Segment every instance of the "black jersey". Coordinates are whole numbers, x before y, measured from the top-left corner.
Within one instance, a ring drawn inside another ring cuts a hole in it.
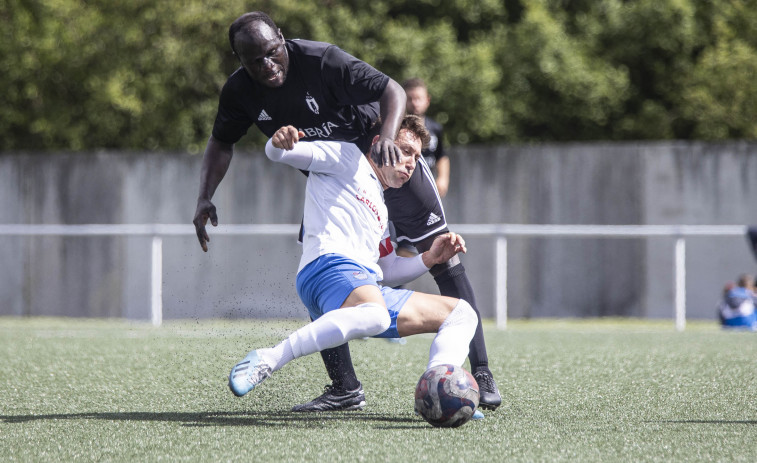
[[[232,144],[237,142],[247,131],[253,123],[267,136],[271,137],[282,126],[291,125],[305,133],[304,140],[336,140],[356,143],[365,153],[370,147],[369,130],[379,116],[379,100],[389,81],[389,77],[332,44],[303,40],[285,40],[289,59],[289,70],[285,81],[280,87],[270,88],[256,83],[241,67],[229,77],[222,90],[212,134],[219,141]]]
[[[446,219],[440,197],[436,189],[434,177],[424,157],[417,165],[409,181],[399,188],[389,188],[384,191],[384,199],[388,209],[388,219],[394,223],[396,241],[400,244],[409,243],[414,244],[426,238],[440,234],[448,231]]]
[[[442,125],[427,116],[425,118],[425,126],[429,132],[430,136],[430,140],[427,148],[422,151],[422,155],[429,167],[433,168],[438,160],[447,155],[446,154],[443,149],[442,141],[443,133]]]

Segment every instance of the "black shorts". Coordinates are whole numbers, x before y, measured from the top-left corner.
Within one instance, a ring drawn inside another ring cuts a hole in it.
[[[409,181],[399,189],[390,188],[384,191],[384,198],[388,209],[389,219],[393,223],[396,234],[396,240],[398,244],[410,243],[414,244],[428,237],[437,235],[448,231],[446,219],[433,176],[426,162],[421,158],[418,162],[415,170]]]

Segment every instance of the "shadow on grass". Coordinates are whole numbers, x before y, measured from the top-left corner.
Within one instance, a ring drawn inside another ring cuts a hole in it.
[[[757,420],[667,420],[665,421],[647,421],[650,423],[678,424],[716,424],[727,425],[738,424],[757,425]]]
[[[352,421],[381,423],[380,429],[407,429],[428,428],[427,424],[421,419],[363,412],[339,412],[307,414],[284,411],[252,412],[232,412],[221,411],[200,413],[190,412],[106,412],[55,414],[0,415],[0,423],[23,423],[48,420],[95,420],[116,421],[175,422],[190,427],[219,426],[259,426],[274,427],[278,426],[310,428],[323,426],[324,421]]]

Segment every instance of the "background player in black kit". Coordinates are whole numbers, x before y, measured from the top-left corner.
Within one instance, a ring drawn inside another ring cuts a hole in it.
[[[406,80],[402,85],[407,95],[407,113],[421,117],[424,121],[424,125],[431,135],[431,139],[427,148],[423,150],[422,154],[425,161],[434,173],[435,181],[440,198],[444,198],[448,192],[450,173],[450,160],[444,148],[443,137],[443,128],[441,124],[429,117],[426,113],[429,107],[431,100],[426,84],[422,79],[417,77]]]
[[[239,16],[228,29],[231,47],[242,66],[230,76],[222,89],[215,123],[204,153],[196,213],[193,221],[202,248],[206,251],[209,238],[205,226],[209,219],[214,227],[219,222],[211,198],[229,168],[234,145],[254,123],[269,138],[280,126],[293,125],[306,134],[303,140],[328,139],[354,142],[363,150],[385,163],[399,159],[401,154],[393,142],[405,112],[406,96],[401,86],[389,77],[331,44],[302,40],[286,40],[270,17],[260,11]],[[352,365],[348,344],[320,352],[332,383],[321,396],[310,402],[294,407],[294,411],[320,411],[357,409],[365,406],[365,395]],[[452,262],[433,269],[441,294],[461,298],[473,305],[473,295],[461,265]],[[371,130],[379,118],[383,122],[379,129],[379,142],[370,147]],[[501,400],[490,373],[486,368],[494,390],[488,408],[496,408]],[[446,232],[446,223],[437,197],[439,223]],[[461,293],[455,283],[462,277],[466,282]],[[486,406],[484,388],[480,381],[482,408]],[[480,323],[477,334],[483,347]]]

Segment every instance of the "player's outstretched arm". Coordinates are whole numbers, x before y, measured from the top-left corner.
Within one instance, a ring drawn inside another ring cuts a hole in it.
[[[291,126],[286,126],[277,130],[267,143],[265,149],[266,156],[272,161],[283,163],[302,170],[308,170],[313,159],[313,153],[311,143],[298,143],[300,138],[304,137],[304,133]]]
[[[233,144],[223,143],[211,136],[207,144],[203,159],[200,181],[200,186],[195,215],[193,221],[198,239],[203,250],[207,252],[210,239],[205,227],[209,219],[213,226],[217,226],[218,220],[215,206],[210,200],[228,170],[233,154]]]
[[[371,147],[371,157],[377,165],[393,165],[400,161],[402,153],[394,142],[406,110],[406,94],[402,86],[392,79],[390,79],[379,101],[380,107],[380,115],[382,123],[378,142]]]
[[[378,263],[382,270],[383,276],[382,284],[389,286],[403,285],[416,279],[427,272],[432,266],[446,262],[458,253],[467,251],[463,238],[458,234],[449,232],[436,237],[430,249],[414,257],[402,257],[397,255],[394,249],[380,257]]]

